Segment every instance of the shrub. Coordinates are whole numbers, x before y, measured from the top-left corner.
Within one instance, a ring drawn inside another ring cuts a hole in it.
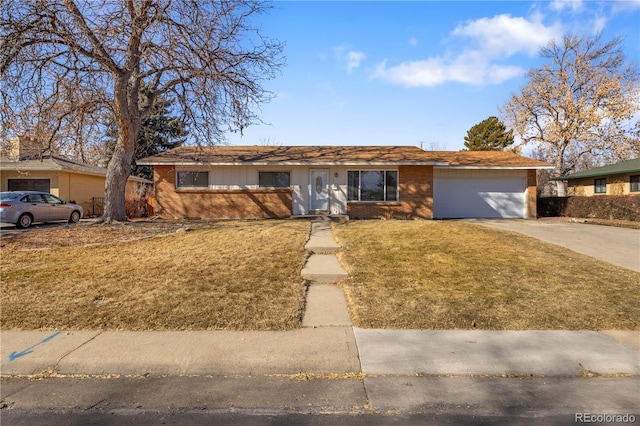
[[[567,217],[592,218],[610,220],[640,221],[640,197],[631,195],[620,196],[616,195],[599,195],[591,197],[582,196],[538,198],[538,215],[544,217],[554,217],[556,216]]]

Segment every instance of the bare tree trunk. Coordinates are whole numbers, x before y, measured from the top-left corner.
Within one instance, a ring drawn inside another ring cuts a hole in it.
[[[570,141],[563,140],[556,158],[555,164],[556,172],[560,174],[560,176],[564,175],[565,171],[565,152],[568,145]],[[556,181],[557,197],[566,197],[566,189],[565,182],[561,180]]]
[[[108,165],[105,186],[105,203],[104,212],[99,222],[108,223],[127,220],[126,211],[125,194],[127,181],[131,173],[131,164],[134,156],[136,139],[140,125],[140,118],[137,101],[137,84],[134,88],[135,93],[127,90],[127,82],[123,79],[116,82],[115,93],[115,99],[116,115],[119,127],[117,141],[112,157]]]
[[[557,181],[556,182],[557,196],[560,197],[566,197],[567,194],[566,189],[565,182],[561,180],[559,180]]]
[[[126,185],[131,172],[131,163],[133,155],[133,144],[129,143],[131,148],[126,147],[127,144],[120,140],[127,137],[121,133],[118,139],[112,158],[108,165],[105,186],[105,201],[104,212],[100,222],[109,223],[116,221],[126,221],[125,195]]]

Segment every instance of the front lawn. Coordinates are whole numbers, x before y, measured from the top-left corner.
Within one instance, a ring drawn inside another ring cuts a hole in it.
[[[299,327],[304,303],[305,286],[300,274],[306,257],[304,246],[309,234],[309,223],[302,221],[243,221],[196,225],[188,232],[177,233],[167,230],[165,235],[146,237],[166,227],[161,224],[85,225],[36,230],[3,238],[1,270],[1,328],[6,329],[34,329],[169,330],[284,330]],[[49,248],[32,250],[17,249],[30,241]],[[127,241],[117,241],[137,233],[146,238]],[[89,241],[92,245],[76,246],[73,241]]]
[[[449,329],[519,330],[536,329],[600,330],[605,329],[640,329],[640,274],[520,234],[492,229],[468,223],[443,221],[351,221],[333,224],[334,236],[343,247],[339,256],[350,277],[340,283],[345,290],[355,324],[365,328]]]

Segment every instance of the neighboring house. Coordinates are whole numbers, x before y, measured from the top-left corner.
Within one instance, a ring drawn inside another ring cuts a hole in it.
[[[102,213],[102,204],[105,192],[106,168],[80,163],[58,155],[42,155],[34,153],[32,142],[25,143],[15,138],[10,158],[0,158],[0,191],[32,190],[49,192],[67,201],[73,202],[82,206],[86,217]],[[130,177],[127,183],[126,193],[127,199],[131,202],[137,199],[140,187],[151,185],[151,181],[136,177]]]
[[[640,158],[621,162],[611,165],[596,168],[555,178],[554,180],[563,180],[568,182],[568,195],[573,196],[621,195],[640,195]]]
[[[256,218],[285,217],[315,214],[347,215],[353,218],[454,218],[477,217],[536,218],[536,169],[553,168],[547,163],[502,151],[428,152],[416,147],[403,146],[216,146],[212,147],[182,147],[140,160],[136,164],[154,166],[155,213],[168,218]]]

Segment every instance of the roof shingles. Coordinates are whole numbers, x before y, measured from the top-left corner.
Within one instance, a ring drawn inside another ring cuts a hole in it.
[[[5,170],[38,171],[64,171],[81,174],[99,176],[106,176],[107,172],[106,168],[96,166],[77,162],[65,157],[56,155],[52,155],[39,159],[15,160],[11,160],[3,158],[0,161],[0,167]],[[152,183],[151,181],[132,175],[128,179],[143,183]]]
[[[620,174],[640,172],[640,158],[624,161],[614,164],[587,170],[555,178],[554,180],[569,180],[593,177]]]
[[[464,167],[502,167],[547,168],[549,164],[517,155],[509,152],[495,151],[424,151],[418,147],[408,146],[239,146],[219,146],[205,147],[185,146],[137,161],[141,165],[202,164],[222,165],[239,164],[255,164],[346,165],[419,164],[441,166]]]

